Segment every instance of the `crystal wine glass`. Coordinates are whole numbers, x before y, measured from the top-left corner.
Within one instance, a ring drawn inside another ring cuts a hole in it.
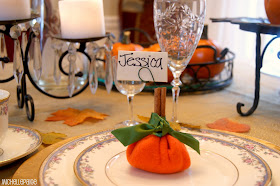
[[[145,82],[138,80],[140,81],[123,81],[117,80],[117,72],[118,64],[116,56],[112,57],[113,73],[114,81],[115,85],[119,92],[127,96],[128,103],[129,107],[129,116],[130,116],[129,120],[124,121],[119,124],[116,125],[119,126],[124,126],[122,125],[129,126],[133,126],[139,124],[139,122],[135,121],[133,115],[133,101],[134,95],[138,94],[139,93],[143,90],[145,86]]]
[[[180,76],[188,64],[196,48],[201,36],[203,30],[205,15],[205,8],[206,4],[205,0],[154,0],[154,24],[158,42],[163,52],[168,52],[169,61],[168,62],[168,66],[171,71],[173,75],[174,79],[171,83],[173,87],[172,90],[173,102],[172,117],[172,121],[178,122],[177,115],[177,107],[180,90],[179,86],[183,84],[180,80]]]

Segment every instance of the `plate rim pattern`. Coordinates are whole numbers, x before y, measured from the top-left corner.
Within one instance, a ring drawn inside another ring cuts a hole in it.
[[[0,162],[0,167],[4,166],[15,161],[24,157],[34,152],[39,148],[42,143],[42,138],[40,134],[34,129],[27,127],[18,125],[10,124],[9,123],[8,128],[12,128],[16,129],[19,128],[25,130],[23,131],[28,131],[34,134],[34,135],[32,136],[36,138],[35,142],[36,142],[34,146],[30,146],[30,148],[24,153],[18,156],[8,159],[1,161]]]
[[[264,179],[264,183],[261,185],[267,186],[265,185],[270,185],[272,182],[272,173],[271,169],[265,160],[261,157],[252,151],[249,150],[239,145],[220,139],[208,136],[201,135],[195,134],[191,134],[194,136],[202,138],[207,138],[207,137],[224,144],[229,144],[238,148],[239,149],[243,149],[245,150],[253,156],[256,157],[265,169],[267,171],[265,176]],[[118,141],[117,139],[113,137],[113,138],[103,140],[95,143],[91,145],[82,151],[76,158],[73,166],[74,172],[74,173],[76,177],[82,185],[89,185],[90,183],[83,179],[81,175],[80,176],[80,171],[78,168],[79,164],[80,164],[79,160],[88,152],[89,152],[94,148],[99,145],[109,141],[111,142],[114,141]],[[223,155],[218,154],[218,155],[222,156]],[[237,168],[238,172],[240,171]],[[120,153],[119,151],[117,154]],[[227,159],[229,158],[224,157]],[[238,179],[240,176],[239,174]],[[236,182],[238,181],[237,179]]]

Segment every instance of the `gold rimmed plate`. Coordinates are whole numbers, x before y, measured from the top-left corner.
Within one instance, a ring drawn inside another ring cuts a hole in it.
[[[201,150],[200,156],[194,150],[190,149],[189,154],[192,158],[192,162],[191,167],[185,171],[173,174],[157,174],[151,173],[134,168],[129,165],[126,156],[126,150],[112,157],[107,163],[105,168],[105,172],[107,177],[113,184],[118,185],[132,185],[136,183],[141,183],[137,185],[140,185],[145,183],[149,183],[149,185],[177,185],[175,184],[182,185],[234,185],[238,181],[239,175],[238,169],[233,162],[226,158],[216,153],[209,151]]]
[[[39,148],[42,142],[42,140],[40,134],[36,131],[30,128],[16,125],[13,125],[9,124],[5,139],[4,140],[1,145],[1,149],[2,148],[4,152],[3,153],[0,157],[0,167],[4,166],[28,155],[32,153]]]
[[[155,185],[166,186],[190,184],[199,185],[240,185],[270,185],[272,178],[271,170],[264,160],[254,153],[242,147],[229,142],[211,137],[198,135],[193,136],[200,141],[202,151],[201,156],[189,149],[192,164],[190,168],[182,172],[173,174],[154,174],[131,167],[127,162],[125,153],[123,152],[126,148],[115,138],[105,140],[94,144],[83,151],[77,158],[74,164],[74,171],[76,176],[83,185],[118,185],[122,186],[127,185],[145,185],[149,182],[149,185]]]
[[[114,137],[110,132],[110,130],[101,132],[89,134],[75,139],[59,147],[48,156],[44,161],[41,166],[39,174],[39,180],[41,185],[69,185],[67,186],[75,185],[79,185],[80,183],[74,172],[73,166],[76,159],[80,153],[90,146],[98,143],[105,140],[106,141]],[[262,168],[262,170],[269,170],[270,166],[273,174],[274,173],[280,172],[280,167],[278,166],[280,163],[280,153],[275,146],[259,141],[255,138],[248,139],[243,136],[236,135],[232,133],[226,133],[213,130],[208,130],[202,129],[199,131],[197,130],[193,131],[183,127],[182,132],[187,132],[191,134],[198,134],[201,138],[201,148],[205,150],[210,150],[204,147],[205,141],[207,139],[216,139],[225,142],[230,142],[234,148],[234,145],[242,147],[243,150],[250,155],[255,154],[257,159],[261,158],[264,159],[264,163],[260,165],[266,167],[268,168]],[[108,180],[105,170],[105,166],[118,152],[110,155],[104,163],[103,167],[104,167],[102,174]],[[263,185],[269,185],[271,179],[271,175],[268,171],[267,176],[262,179],[266,180]],[[226,158],[230,161],[235,165],[237,164],[230,158],[228,158],[214,149],[210,151]],[[280,177],[274,176],[272,179],[272,183],[276,185],[279,184],[280,186]],[[250,159],[244,158],[248,164]],[[118,151],[121,152],[126,149],[122,146],[123,150]],[[227,143],[223,145],[227,149],[226,145]],[[249,167],[253,169],[253,166],[249,166]],[[205,136],[205,140],[202,140]],[[207,144],[211,144],[208,141]],[[212,144],[218,144],[216,142]],[[251,173],[247,174],[251,176]],[[111,151],[108,149],[109,153]],[[66,177],[69,179],[64,179]],[[268,162],[269,168],[267,165]],[[253,152],[252,154],[249,152]],[[238,166],[238,170],[240,169]]]

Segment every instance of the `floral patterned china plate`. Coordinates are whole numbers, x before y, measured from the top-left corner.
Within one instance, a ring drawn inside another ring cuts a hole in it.
[[[75,175],[73,169],[73,165],[76,158],[84,149],[97,142],[115,137],[111,134],[111,130],[108,131],[106,131],[99,133],[91,134],[74,140],[64,145],[57,149],[48,156],[42,164],[39,173],[39,177],[40,185],[65,185],[69,186],[76,185],[80,185],[80,184]]]
[[[75,160],[81,152],[82,152],[91,145],[96,144],[100,142],[105,141],[114,137],[108,130],[103,132],[90,134],[86,136],[81,137],[65,144],[59,147],[46,158],[42,164],[40,169],[39,176],[39,180],[41,185],[65,185],[69,186],[74,185],[79,185],[81,184],[74,174],[74,170],[73,168]],[[254,160],[259,160],[255,162],[262,162],[261,158],[265,161],[263,165],[262,163],[261,170],[269,170],[269,168],[265,166],[266,161],[271,168],[272,173],[280,172],[280,167],[278,166],[280,163],[280,152],[276,150],[272,147],[258,142],[253,140],[238,136],[228,133],[219,132],[212,130],[206,130],[202,129],[199,131],[194,131],[184,128],[182,132],[187,132],[193,134],[195,134],[201,138],[206,137],[205,139],[220,139],[225,142],[230,142],[231,147],[242,147],[241,149],[249,155],[248,157],[252,156]],[[217,142],[206,142],[204,139],[201,144],[202,149],[207,150],[204,144],[209,145],[211,144],[213,149],[210,151],[213,153],[217,153],[214,148],[224,146],[222,147],[226,149],[230,149],[233,151],[237,151]],[[254,169],[253,167],[246,164],[250,164],[250,159],[246,159],[245,156],[241,156],[234,155],[240,159],[244,158],[243,166],[248,166],[252,169]],[[106,175],[105,169],[105,165],[110,163],[110,161],[117,153],[112,154],[105,162],[102,174],[108,179]],[[272,180],[272,185],[280,185],[280,177],[274,176]],[[223,159],[227,159],[236,165],[236,163],[219,152],[217,156],[223,156],[222,160]],[[269,173],[265,174],[267,177],[264,178],[269,185],[269,180],[271,179],[271,175]],[[253,156],[254,153],[258,155],[258,156]],[[120,152],[124,150],[125,148],[121,146],[124,149],[119,151]],[[113,174],[114,172],[109,173],[108,174]],[[240,167],[238,167],[239,172]]]
[[[97,143],[84,150],[77,158],[74,165],[74,170],[76,175],[83,185],[116,185],[120,186],[141,185],[158,185],[163,186],[184,185],[214,185],[218,186],[231,185],[268,185],[271,181],[271,171],[266,162],[254,153],[241,147],[225,141],[206,136],[194,135],[194,137],[200,141],[202,152],[200,157],[194,150],[189,150],[192,164],[190,168],[182,172],[173,174],[157,174],[151,173],[134,168],[130,166],[126,159],[125,152],[121,152],[127,149],[115,138],[105,140]]]
[[[6,136],[2,144],[1,143],[1,147],[4,151],[4,152],[0,157],[0,167],[6,165],[15,161],[30,154],[36,150],[38,149],[42,142],[41,137],[38,132],[32,129],[26,127],[14,125],[9,125],[8,130],[6,134]]]
[[[179,173],[173,174],[155,174],[144,171],[131,167],[128,163],[126,156],[126,150],[114,156],[107,162],[105,170],[106,175],[109,180],[116,185],[135,185],[135,183],[149,183],[149,185],[157,185],[161,182],[161,185],[174,185],[178,184],[191,185],[195,185],[195,183],[201,185],[233,185],[237,182],[239,174],[237,167],[229,160],[224,157],[210,151],[201,151],[200,155],[195,152],[194,150],[190,149],[189,153],[192,158],[192,163],[191,167],[185,171]],[[78,175],[82,175],[82,172],[86,172],[81,163],[80,165],[81,159],[75,165],[78,169]],[[200,168],[203,167],[203,170]]]

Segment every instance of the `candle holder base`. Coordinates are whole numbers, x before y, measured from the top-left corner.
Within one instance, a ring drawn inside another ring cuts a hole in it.
[[[27,22],[35,19],[41,17],[37,14],[32,14],[30,18],[23,19],[11,20],[0,20],[0,25],[16,25],[18,24]]]
[[[52,36],[53,38],[64,41],[68,42],[77,43],[83,43],[97,41],[107,37],[109,37],[112,35],[109,33],[107,33],[103,36],[94,37],[86,38],[65,38],[60,35],[56,35]]]
[[[280,26],[278,25],[271,25],[267,19],[257,18],[249,18],[243,17],[241,18],[211,18],[212,22],[230,22],[231,24],[235,24],[239,25],[240,30],[251,32],[256,34],[256,55],[255,62],[256,66],[255,71],[255,88],[253,106],[252,104],[251,108],[247,110],[249,111],[243,112],[241,108],[245,106],[245,104],[240,102],[236,104],[237,112],[242,116],[249,116],[253,114],[257,108],[258,106],[260,95],[260,73],[263,63],[264,55],[268,47],[271,43],[271,42],[277,38],[280,38]],[[261,51],[261,34],[265,34],[274,35],[276,36],[270,40],[265,46],[262,52]],[[279,51],[278,54],[280,53]]]

